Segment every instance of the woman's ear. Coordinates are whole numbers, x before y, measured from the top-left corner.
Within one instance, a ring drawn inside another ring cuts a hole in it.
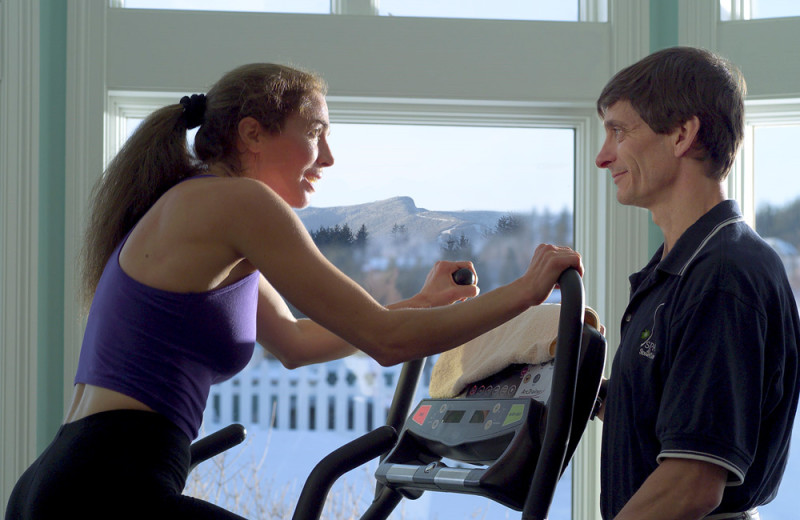
[[[698,135],[700,126],[699,118],[695,115],[686,121],[680,124],[673,132],[674,139],[673,144],[675,157],[680,157],[685,156],[692,150]]]
[[[241,152],[248,151],[255,153],[257,153],[261,138],[262,130],[261,124],[255,119],[252,117],[248,116],[241,119],[238,124],[238,138]]]

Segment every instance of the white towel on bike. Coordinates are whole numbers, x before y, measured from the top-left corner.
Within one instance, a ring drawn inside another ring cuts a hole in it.
[[[553,358],[555,353],[560,304],[544,304],[530,308],[511,320],[464,344],[440,355],[433,369],[429,391],[431,398],[453,398],[469,385],[494,374],[513,364],[538,364],[546,362]],[[584,319],[587,324],[599,329],[600,320],[598,314],[592,309],[586,306]]]

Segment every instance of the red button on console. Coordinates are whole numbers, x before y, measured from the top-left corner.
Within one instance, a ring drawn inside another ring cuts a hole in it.
[[[412,418],[414,422],[418,423],[422,426],[431,408],[431,405],[421,405]]]

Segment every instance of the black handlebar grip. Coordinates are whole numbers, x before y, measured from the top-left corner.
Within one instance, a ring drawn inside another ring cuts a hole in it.
[[[476,281],[474,273],[470,269],[466,268],[461,268],[456,270],[452,275],[454,282],[459,285],[474,285]]]

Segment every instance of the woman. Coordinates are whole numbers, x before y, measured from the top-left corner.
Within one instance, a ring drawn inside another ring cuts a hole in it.
[[[180,494],[187,478],[189,442],[197,436],[210,385],[230,377],[247,365],[257,341],[289,368],[340,358],[360,349],[385,366],[441,352],[483,333],[546,299],[559,275],[567,266],[582,269],[579,255],[567,248],[539,246],[524,277],[479,297],[477,286],[456,286],[449,274],[471,263],[438,262],[417,296],[384,308],[322,256],[292,210],[306,206],[324,169],[334,162],[327,140],[329,125],[325,83],[315,75],[279,65],[252,64],[230,71],[205,95],[194,95],[156,112],[145,121],[116,156],[96,188],[86,240],[84,274],[86,301],[92,301],[71,405],[56,439],[19,480],[9,503],[5,518],[98,517],[239,518],[215,506]],[[198,126],[194,160],[186,148],[186,129]],[[291,302],[311,319],[295,320],[282,298]]]

